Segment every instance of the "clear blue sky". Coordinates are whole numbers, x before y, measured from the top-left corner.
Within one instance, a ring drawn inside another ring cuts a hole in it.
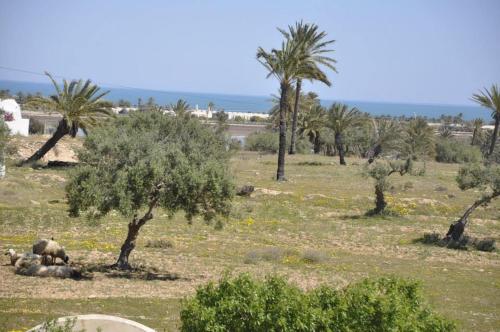
[[[254,59],[257,47],[271,48],[279,45],[281,36],[276,29],[301,20],[316,23],[334,39],[339,73],[330,75],[334,83],[331,89],[318,84],[305,86],[326,99],[458,104],[470,104],[470,94],[485,86],[500,82],[500,0],[399,0],[359,1],[315,0],[309,1],[271,0],[234,1],[230,0],[192,1],[132,1],[118,0],[106,1],[0,0],[0,65],[39,72],[44,70],[71,78],[90,78],[99,83],[163,90],[258,95],[268,95],[277,91],[278,84],[272,79],[265,79],[265,69]],[[47,81],[44,77],[0,70],[0,79],[34,81]]]

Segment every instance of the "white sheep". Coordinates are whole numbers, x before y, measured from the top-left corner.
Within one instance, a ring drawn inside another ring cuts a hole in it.
[[[33,246],[32,250],[34,254],[42,255],[46,260],[50,255],[51,264],[55,264],[57,258],[63,259],[64,263],[68,263],[69,257],[66,255],[64,247],[61,246],[56,242],[52,240],[42,239],[36,242]]]
[[[45,277],[71,278],[76,278],[81,276],[80,272],[66,265],[62,266],[48,266],[37,264],[33,261],[24,260],[20,259],[16,263],[16,274],[28,276]]]

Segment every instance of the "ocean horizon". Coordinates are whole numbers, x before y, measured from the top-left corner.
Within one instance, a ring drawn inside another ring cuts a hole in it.
[[[103,86],[102,90],[111,90],[105,99],[116,102],[122,98],[136,105],[140,97],[143,103],[147,102],[148,98],[153,97],[157,104],[164,105],[174,103],[179,99],[184,99],[194,108],[206,109],[209,102],[213,102],[216,108],[229,112],[243,112],[268,113],[272,106],[271,96],[257,96],[211,93],[179,92],[143,89],[137,88],[115,88]],[[429,118],[439,118],[442,114],[455,116],[462,112],[464,120],[471,120],[475,118],[481,118],[487,121],[491,121],[490,112],[486,109],[476,106],[468,105],[425,104],[394,102],[365,101],[347,100],[333,100],[321,99],[322,105],[329,107],[333,102],[343,102],[352,107],[356,107],[361,111],[376,116],[386,115],[411,117],[416,116],[421,116]],[[54,89],[51,83],[18,81],[0,80],[0,90],[8,89],[13,94],[20,92],[33,94],[39,92],[46,96],[54,93]]]

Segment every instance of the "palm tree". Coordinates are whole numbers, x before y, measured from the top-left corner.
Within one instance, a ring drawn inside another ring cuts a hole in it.
[[[500,95],[498,85],[493,84],[489,90],[485,88],[477,94],[473,94],[472,99],[483,107],[488,108],[492,111],[491,115],[495,122],[488,155],[491,156],[494,150],[500,124]]]
[[[419,117],[410,121],[404,128],[402,145],[401,146],[403,154],[408,157],[414,159],[432,154],[434,152],[435,142],[434,130],[430,127],[425,119]]]
[[[181,116],[185,115],[188,110],[189,110],[190,106],[185,100],[181,99],[179,99],[175,104],[171,103],[169,106],[169,109],[174,112],[177,116]]]
[[[111,116],[111,103],[100,99],[110,92],[109,91],[101,92],[99,86],[93,85],[89,79],[84,84],[82,80],[67,82],[65,79],[61,88],[48,72],[44,73],[50,78],[57,94],[47,98],[40,96],[32,97],[29,103],[31,106],[54,110],[61,114],[62,118],[59,122],[56,130],[52,136],[42,147],[26,160],[21,163],[26,164],[34,162],[40,159],[50,150],[55,146],[60,139],[66,135],[73,137],[77,135],[78,130],[81,129],[86,133],[89,128],[98,124],[98,115]]]
[[[302,79],[307,79],[311,81],[318,80],[330,87],[331,84],[326,75],[318,66],[319,64],[337,72],[335,66],[336,60],[324,55],[334,50],[325,48],[336,41],[332,40],[324,40],[327,34],[323,31],[318,31],[318,26],[314,24],[305,24],[301,21],[296,23],[295,26],[289,26],[287,31],[280,29],[279,30],[287,40],[298,45],[301,56],[301,63],[299,63],[300,70],[296,74],[295,100],[292,121],[291,143],[289,150],[289,154],[295,154],[296,150],[297,120],[300,106],[299,103],[301,92]]]
[[[325,126],[327,121],[327,113],[325,108],[318,104],[315,104],[309,111],[303,112],[301,124],[299,132],[302,136],[306,136],[310,139],[313,144],[314,148],[314,153],[316,154],[320,152],[321,143],[320,138],[320,133]]]
[[[334,131],[335,135],[335,141],[336,147],[339,155],[340,165],[346,165],[344,157],[344,152],[343,135],[346,130],[351,127],[357,126],[361,121],[361,112],[356,108],[351,108],[347,105],[339,103],[334,103],[328,111],[328,126]]]
[[[482,125],[483,127],[484,123],[483,119],[479,118],[477,118],[473,120],[473,133],[471,143],[471,145],[475,145],[476,141],[478,137],[481,133]]]
[[[285,163],[286,141],[286,115],[288,108],[287,98],[291,86],[297,76],[302,55],[298,51],[300,46],[294,43],[289,40],[283,41],[280,49],[272,49],[271,52],[267,52],[261,47],[258,48],[257,55],[257,59],[269,72],[267,77],[274,76],[280,83],[280,96],[279,119],[279,146],[278,157],[277,180],[281,181],[285,180]]]
[[[400,141],[401,137],[401,127],[399,123],[395,121],[388,119],[372,119],[373,135],[373,143],[367,155],[368,159],[368,163],[372,163],[384,150],[388,150],[392,149],[396,147]]]

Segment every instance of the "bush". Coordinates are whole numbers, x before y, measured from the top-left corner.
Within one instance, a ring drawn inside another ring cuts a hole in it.
[[[43,134],[44,132],[44,124],[40,121],[34,118],[32,118],[30,119],[29,128],[29,134]]]
[[[415,282],[396,278],[369,279],[351,285],[343,290],[338,291],[331,287],[324,286],[309,292],[304,292],[296,286],[288,284],[285,279],[276,276],[268,277],[263,281],[254,280],[246,273],[235,278],[223,277],[217,286],[213,283],[198,288],[195,297],[183,301],[180,315],[182,324],[181,331],[352,331],[455,331],[455,324],[434,313],[423,301],[419,284]]]
[[[269,132],[256,132],[252,133],[246,137],[245,144],[245,149],[250,151],[254,151],[270,153],[276,153],[279,148],[279,138],[277,133]]]
[[[467,145],[452,139],[444,139],[437,142],[436,147],[436,161],[440,162],[449,163],[476,163],[481,161],[482,157],[481,151],[478,147],[474,146]]]

